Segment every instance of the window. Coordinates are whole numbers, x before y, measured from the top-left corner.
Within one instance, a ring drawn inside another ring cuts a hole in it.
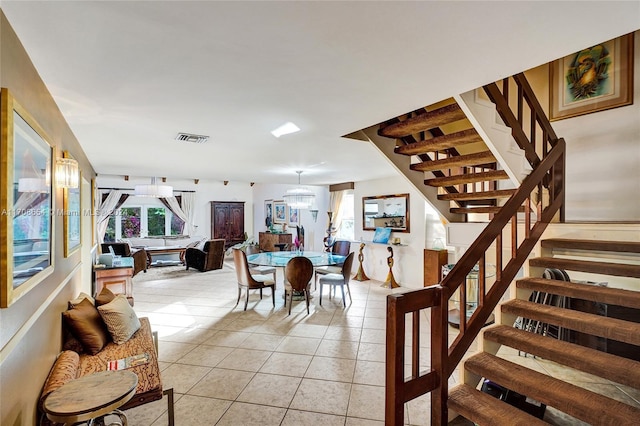
[[[121,234],[124,238],[139,237],[141,230],[141,208],[137,207],[129,207],[125,208],[120,208],[120,222]]]
[[[107,228],[104,239],[105,242],[112,242],[124,238],[148,236],[182,235],[185,223],[175,215],[158,200],[144,200],[148,205],[128,205],[128,199],[124,206],[117,210],[113,215],[109,217]],[[132,203],[140,200],[139,198],[131,197]]]
[[[161,236],[165,235],[166,213],[164,208],[155,207],[147,208],[147,228],[148,232],[147,235],[152,236]]]
[[[339,228],[336,233],[337,238],[343,240],[349,240],[351,241],[355,239],[355,230],[354,215],[354,195],[352,191],[348,191],[343,197],[341,205],[342,215],[342,220]]]

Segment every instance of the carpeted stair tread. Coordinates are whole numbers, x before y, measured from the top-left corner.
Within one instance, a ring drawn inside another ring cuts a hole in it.
[[[441,187],[446,186],[477,182],[509,179],[508,174],[503,170],[497,170],[488,172],[470,173],[443,177],[430,179],[426,179],[424,183],[429,186]]]
[[[640,324],[613,318],[605,317],[568,309],[564,309],[552,306],[515,299],[501,304],[501,312],[559,326],[584,333],[615,340],[635,345],[640,345]]]
[[[444,200],[460,201],[479,200],[493,200],[497,198],[508,198],[512,196],[518,189],[507,189],[505,190],[485,191],[477,192],[461,193],[457,193],[439,194],[437,199]]]
[[[636,265],[620,263],[566,259],[554,257],[537,257],[529,260],[529,266],[560,269],[606,275],[640,278],[640,265]]]
[[[378,133],[381,136],[393,138],[400,138],[448,124],[452,122],[461,120],[466,118],[466,116],[459,106],[454,103],[404,120],[385,127],[379,130]]]
[[[405,155],[416,155],[425,154],[433,152],[437,152],[467,144],[483,142],[482,139],[475,129],[472,128],[458,132],[436,137],[431,139],[421,141],[400,146],[395,148],[395,153]]]
[[[531,398],[591,424],[612,425],[630,425],[637,424],[640,417],[640,409],[562,381],[498,357],[483,352],[470,357],[465,363],[465,370],[486,378],[506,388]]]
[[[640,242],[624,241],[589,240],[577,239],[568,239],[557,238],[553,239],[548,239],[540,241],[543,248],[558,248],[580,250],[603,251],[633,253],[640,253]]]
[[[517,281],[517,288],[528,289],[553,294],[614,305],[640,309],[640,292],[636,291],[570,282],[540,278],[525,278]]]
[[[454,411],[477,424],[491,426],[525,426],[546,425],[547,423],[532,416],[523,411],[496,398],[486,393],[481,392],[468,385],[464,384],[456,387],[450,391],[447,404],[450,410]]]
[[[640,362],[607,353],[593,349],[517,329],[504,325],[497,325],[485,330],[484,339],[517,349],[536,356],[591,374],[625,385],[640,389]]]
[[[491,151],[484,151],[470,154],[453,156],[446,158],[412,164],[410,165],[410,169],[416,171],[428,171],[441,170],[469,166],[477,166],[490,163],[495,163],[496,160]]]
[[[502,206],[480,206],[478,207],[456,207],[450,208],[450,213],[465,214],[475,213],[480,214],[493,214],[497,213],[501,210]],[[526,207],[520,206],[518,210],[520,212],[524,212]]]

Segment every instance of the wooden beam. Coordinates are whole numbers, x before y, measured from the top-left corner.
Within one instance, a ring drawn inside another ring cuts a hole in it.
[[[335,192],[345,190],[353,190],[355,186],[354,182],[345,182],[343,183],[331,185],[329,187],[329,191],[331,192]]]

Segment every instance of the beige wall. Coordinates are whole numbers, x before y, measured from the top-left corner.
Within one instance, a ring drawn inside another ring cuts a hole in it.
[[[66,301],[72,298],[80,291],[90,291],[91,282],[87,278],[86,257],[91,247],[90,218],[83,217],[83,248],[64,259],[62,232],[63,228],[62,216],[55,216],[53,242],[54,272],[19,299],[8,308],[0,309],[0,425],[27,425],[36,423],[36,403],[43,383],[54,360],[60,349],[61,312],[66,308]],[[81,147],[63,117],[5,17],[0,12],[0,86],[9,89],[18,103],[27,110],[48,135],[58,155],[64,150],[68,151],[79,161],[84,178],[89,182],[96,175]],[[55,206],[62,206],[62,189],[57,189],[53,195]],[[82,195],[86,200],[88,196],[85,191]]]
[[[566,221],[640,221],[640,140],[640,31],[636,31],[634,47],[634,103],[631,105],[551,122],[557,135],[565,139],[567,148],[566,189]],[[542,106],[548,111],[549,99],[549,68],[547,64],[526,72],[527,77],[535,91]]]

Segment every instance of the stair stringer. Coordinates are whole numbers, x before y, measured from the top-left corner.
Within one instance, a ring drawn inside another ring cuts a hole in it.
[[[532,169],[525,157],[524,150],[519,148],[513,137],[511,128],[505,125],[496,110],[495,106],[491,101],[483,99],[477,94],[480,89],[470,91],[453,97],[456,101],[498,162],[501,168],[509,175],[511,187],[507,181],[498,182],[498,188],[503,189],[518,187],[524,178],[529,175]]]
[[[424,196],[425,200],[443,217],[450,222],[464,222],[464,215],[451,213],[450,210],[450,202],[437,199],[438,192],[438,188],[430,186],[424,185],[425,172],[410,170],[411,161],[411,157],[394,153],[395,142],[385,137],[377,135],[377,125],[363,130],[369,140],[390,163],[397,171],[400,175],[404,176],[411,185]]]

